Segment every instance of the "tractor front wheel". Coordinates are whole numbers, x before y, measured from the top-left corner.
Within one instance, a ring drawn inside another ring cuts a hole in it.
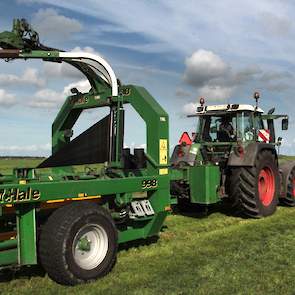
[[[242,215],[254,218],[258,218],[272,215],[276,210],[278,201],[279,187],[279,172],[274,154],[268,150],[264,150],[258,154],[254,167],[246,167],[232,168],[230,178],[230,197],[234,205],[235,210]]]
[[[65,285],[74,285],[91,281],[103,276],[107,274],[115,264],[117,251],[117,231],[114,223],[109,213],[103,208],[93,203],[87,202],[76,202],[56,210],[49,218],[45,225],[41,229],[39,248],[39,255],[41,263],[45,270],[52,279],[58,283]]]

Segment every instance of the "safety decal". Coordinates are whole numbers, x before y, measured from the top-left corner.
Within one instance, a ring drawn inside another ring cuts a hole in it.
[[[270,132],[269,130],[261,129],[260,131],[259,129],[258,136],[258,141],[262,142],[269,143],[270,139]]]
[[[159,159],[160,165],[167,165],[168,163],[168,143],[167,139],[160,139],[159,144]]]

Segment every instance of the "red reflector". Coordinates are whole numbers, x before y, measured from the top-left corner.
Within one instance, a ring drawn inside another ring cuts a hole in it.
[[[178,156],[179,157],[183,157],[184,155],[184,153],[181,149],[180,152],[179,150],[177,154]]]
[[[236,147],[236,151],[238,155],[238,156],[243,157],[244,155],[244,150],[243,146],[238,146]]]
[[[191,145],[192,143],[192,141],[188,133],[187,132],[183,132],[183,133],[179,140],[179,144],[182,144],[183,142],[188,145]]]
[[[238,149],[238,151],[240,154],[244,153],[244,150],[242,146],[241,145]]]

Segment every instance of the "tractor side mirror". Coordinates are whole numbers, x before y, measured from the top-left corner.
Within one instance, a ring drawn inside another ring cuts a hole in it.
[[[288,130],[288,127],[289,123],[288,118],[284,118],[283,120],[282,118],[282,130]]]

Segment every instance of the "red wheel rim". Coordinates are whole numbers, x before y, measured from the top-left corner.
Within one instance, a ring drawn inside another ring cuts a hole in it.
[[[292,184],[293,188],[292,189],[293,196],[295,199],[295,178],[293,178]]]
[[[260,171],[258,179],[258,188],[259,196],[260,200],[264,206],[268,206],[272,201],[274,197],[275,191],[275,179],[274,174],[271,168],[267,167],[265,167]]]

